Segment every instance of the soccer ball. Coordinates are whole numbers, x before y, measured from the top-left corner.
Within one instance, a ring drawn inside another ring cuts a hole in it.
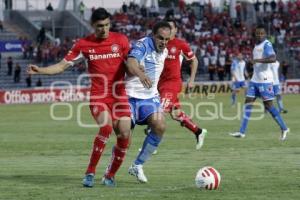
[[[201,168],[197,173],[196,177],[195,178],[196,187],[198,188],[202,188],[210,190],[214,190],[218,188],[220,184],[221,178],[221,177],[218,171],[212,167],[208,166]]]

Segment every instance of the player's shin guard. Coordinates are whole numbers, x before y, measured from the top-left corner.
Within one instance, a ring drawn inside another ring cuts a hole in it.
[[[125,158],[129,143],[129,138],[117,138],[117,143],[113,148],[112,157],[111,162],[107,169],[105,176],[106,178],[110,178],[114,177],[116,173],[120,167],[123,162]]]
[[[142,165],[150,158],[153,153],[157,148],[161,141],[161,138],[151,131],[147,136],[144,141],[143,146],[140,152],[135,161],[135,164],[138,165]]]
[[[250,117],[251,116],[252,104],[247,104],[244,106],[243,117],[241,125],[240,130],[239,132],[243,134],[245,133],[248,123],[248,121]]]
[[[197,133],[200,128],[191,120],[189,116],[187,116],[182,110],[178,116],[178,118],[182,125],[194,133]]]
[[[281,130],[287,130],[287,127],[282,118],[280,114],[277,109],[273,106],[269,108],[266,109],[270,112],[270,113],[279,126],[280,126]]]
[[[96,136],[94,140],[94,142],[89,164],[87,170],[86,169],[86,174],[90,174],[91,173],[95,174],[96,168],[96,167],[104,149],[108,139],[112,131],[112,126],[108,125],[104,125],[106,126],[101,127],[98,134]]]

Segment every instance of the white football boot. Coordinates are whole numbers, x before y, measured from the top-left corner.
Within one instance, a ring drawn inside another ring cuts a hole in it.
[[[229,133],[229,135],[237,138],[244,138],[245,136],[245,134],[239,132],[235,132],[233,133]]]
[[[201,134],[197,134],[196,137],[197,142],[196,146],[196,150],[202,149],[200,148],[203,146],[205,137],[207,133],[207,130],[206,129],[202,129],[202,130]]]
[[[132,164],[128,170],[128,173],[131,175],[136,177],[139,182],[143,183],[147,183],[148,179],[147,181],[147,178],[144,173],[143,169],[143,165],[140,165]]]
[[[290,130],[288,127],[287,130],[281,132],[280,140],[283,141],[285,141],[287,139],[287,135],[290,131]]]

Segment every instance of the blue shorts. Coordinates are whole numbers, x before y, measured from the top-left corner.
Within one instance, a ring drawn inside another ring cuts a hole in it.
[[[274,94],[273,85],[272,83],[258,83],[250,82],[248,87],[247,94],[246,96],[249,97],[254,98],[258,97],[262,98],[263,101],[273,100],[275,96]]]
[[[129,100],[131,111],[131,118],[133,128],[136,125],[134,124],[143,125],[147,124],[147,119],[151,114],[159,112],[163,112],[161,106],[160,102],[160,98],[158,96],[153,98],[147,99],[129,98]]]
[[[233,82],[232,86],[232,90],[236,90],[240,88],[245,88],[246,86],[246,85],[245,81],[237,81]]]
[[[281,86],[279,85],[273,85],[274,95],[276,96],[281,94]]]

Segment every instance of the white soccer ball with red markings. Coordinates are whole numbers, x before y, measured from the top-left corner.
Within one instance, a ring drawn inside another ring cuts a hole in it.
[[[210,190],[214,190],[218,188],[220,184],[221,178],[220,174],[215,168],[208,166],[201,168],[197,173],[195,180],[196,186],[198,188],[202,188]]]

